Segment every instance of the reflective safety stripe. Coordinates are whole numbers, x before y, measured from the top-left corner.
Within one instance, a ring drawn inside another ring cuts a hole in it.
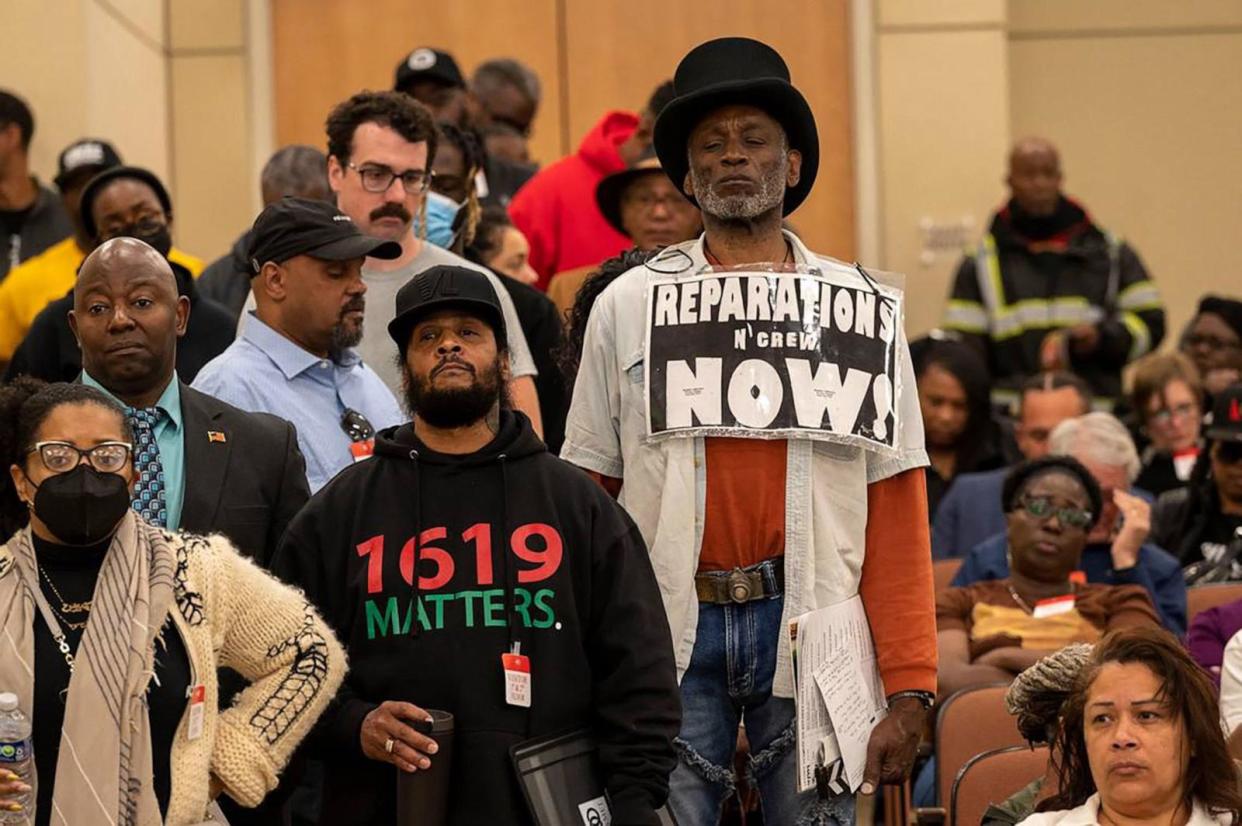
[[[943,323],[946,328],[971,333],[988,333],[988,316],[983,306],[975,302],[951,299],[948,303],[945,313]]]
[[[1160,309],[1162,305],[1159,290],[1151,280],[1144,280],[1131,285],[1121,292],[1118,301],[1119,309],[1139,312],[1152,309]]]
[[[1007,306],[992,322],[992,337],[996,342],[1022,335],[1029,330],[1054,329],[1086,323],[1093,324],[1102,320],[1104,315],[1102,310],[1080,297],[1064,297],[1050,300],[1038,299],[1023,300]]]
[[[1122,322],[1132,336],[1132,343],[1127,360],[1132,361],[1148,352],[1151,346],[1151,339],[1149,330],[1145,322],[1133,312],[1125,311],[1120,316]]]

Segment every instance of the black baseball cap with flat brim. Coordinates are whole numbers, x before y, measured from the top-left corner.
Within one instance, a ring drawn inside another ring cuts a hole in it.
[[[400,257],[402,249],[399,243],[362,234],[351,219],[330,202],[289,196],[271,204],[262,211],[253,225],[251,242],[247,253],[252,276],[258,273],[266,262],[282,263],[299,255],[307,255],[321,260],[342,261],[368,257],[390,260]]]
[[[695,127],[711,112],[729,105],[751,105],[767,113],[784,128],[790,149],[798,150],[802,157],[799,182],[785,191],[783,215],[791,214],[808,196],[816,177],[819,160],[819,139],[813,112],[803,95],[791,84],[789,70],[783,58],[767,44],[748,38],[728,37],[705,42],[689,52],[679,64],[674,77],[675,98],[661,110],[654,126],[653,145],[669,178],[695,204],[684,185],[689,166],[687,149],[689,138]]]
[[[454,265],[437,265],[417,274],[401,287],[396,296],[394,318],[388,325],[388,333],[403,354],[414,327],[419,320],[436,311],[447,309],[461,309],[476,315],[491,326],[498,346],[506,347],[507,335],[503,312],[496,292],[487,276],[476,270]]]
[[[1242,383],[1236,383],[1227,387],[1213,398],[1212,421],[1206,432],[1207,438],[1215,441],[1234,442],[1242,442]]]

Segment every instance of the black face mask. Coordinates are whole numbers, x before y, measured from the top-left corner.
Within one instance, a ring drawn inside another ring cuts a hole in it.
[[[33,504],[34,513],[60,541],[70,545],[89,545],[101,542],[112,534],[130,506],[131,499],[128,484],[123,477],[115,473],[102,473],[84,463],[73,470],[49,477],[38,487]]]
[[[140,240],[152,247],[166,259],[171,251],[172,243],[170,231],[167,225],[154,220],[144,220],[135,224],[131,224],[109,233],[110,237],[128,237]]]

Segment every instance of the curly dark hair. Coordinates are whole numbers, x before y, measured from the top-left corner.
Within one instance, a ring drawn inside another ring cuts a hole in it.
[[[434,119],[426,107],[405,93],[392,91],[362,91],[332,109],[326,121],[327,151],[343,165],[349,161],[352,150],[352,141],[357,128],[364,123],[375,123],[393,130],[410,143],[426,142],[428,152],[427,163],[429,169],[434,159],[437,142],[437,133]]]
[[[1182,725],[1190,753],[1183,784],[1187,812],[1197,803],[1214,815],[1230,814],[1233,823],[1242,822],[1242,794],[1238,789],[1237,777],[1219,721],[1220,715],[1215,689],[1206,673],[1190,658],[1177,639],[1160,628],[1130,628],[1109,633],[1097,643],[1062,711],[1062,723],[1055,750],[1060,792],[1037,806],[1037,811],[1068,810],[1082,805],[1097,789],[1089,760],[1084,732],[1088,692],[1105,665],[1139,663],[1148,667],[1162,683],[1156,699],[1167,703],[1173,717]]]
[[[1082,484],[1090,500],[1092,519],[1088,530],[1094,527],[1101,515],[1103,504],[1102,494],[1098,483],[1087,468],[1071,456],[1051,455],[1042,458],[1023,462],[1009,471],[1005,477],[1002,487],[1002,504],[1004,513],[1010,513],[1018,507],[1017,499],[1031,481],[1045,473],[1058,472],[1075,478]]]
[[[572,389],[579,367],[588,319],[595,302],[604,289],[626,271],[644,264],[661,250],[646,251],[631,249],[603,262],[590,274],[577,293],[573,306],[568,316],[568,324],[564,342],[554,355],[566,379],[567,393],[572,393]]]
[[[122,407],[97,389],[82,384],[66,383],[47,383],[35,378],[22,376],[0,387],[0,460],[6,468],[15,465],[24,467],[39,428],[54,410],[65,404],[94,404],[116,413],[121,422],[123,436],[132,442],[132,430]],[[6,539],[29,522],[29,510],[18,496],[12,480],[6,472],[4,493],[0,497],[0,534]]]

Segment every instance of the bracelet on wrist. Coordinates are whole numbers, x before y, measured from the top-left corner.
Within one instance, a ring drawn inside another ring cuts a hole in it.
[[[899,699],[911,698],[919,701],[925,710],[929,709],[935,704],[935,693],[916,690],[905,690],[896,692],[888,696],[887,701],[890,708]]]

